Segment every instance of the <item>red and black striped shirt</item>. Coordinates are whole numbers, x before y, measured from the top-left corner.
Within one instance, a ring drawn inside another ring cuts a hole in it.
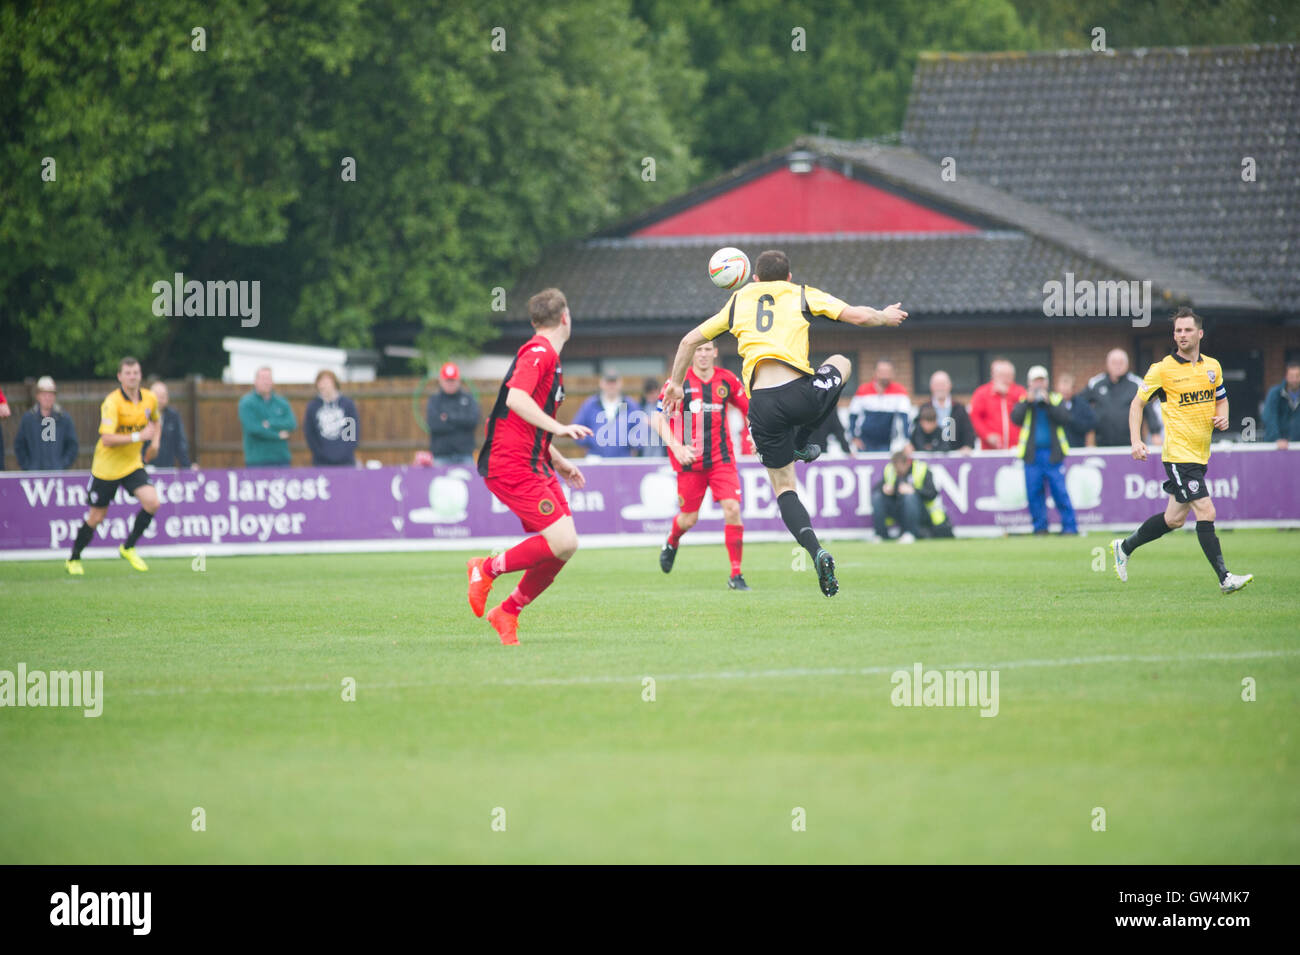
[[[562,371],[557,353],[548,339],[541,335],[536,335],[520,348],[506,375],[487,423],[485,441],[478,457],[478,471],[485,478],[521,478],[530,474],[550,477],[554,474],[550,459],[551,433],[526,422],[506,406],[509,389],[517,388],[528,393],[545,413],[553,417],[564,398]]]
[[[727,423],[727,403],[732,403],[747,417],[749,403],[739,378],[724,368],[715,368],[709,380],[702,380],[692,365],[687,371],[683,385],[684,395],[679,412],[669,423],[673,435],[679,442],[693,447],[697,456],[695,462],[683,468],[669,448],[669,456],[675,470],[706,471],[720,463],[734,463],[735,459],[730,432]],[[658,408],[662,412],[663,394],[661,389]]]

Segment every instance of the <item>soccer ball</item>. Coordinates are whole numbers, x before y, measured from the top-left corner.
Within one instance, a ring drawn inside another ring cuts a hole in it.
[[[709,276],[714,285],[725,290],[735,289],[748,280],[751,274],[751,265],[746,253],[734,247],[726,247],[714,252],[709,263]]]

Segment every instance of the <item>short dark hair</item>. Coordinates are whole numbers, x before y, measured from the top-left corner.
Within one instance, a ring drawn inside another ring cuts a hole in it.
[[[906,447],[904,447],[892,453],[890,460],[897,467],[911,456]]]
[[[937,410],[931,405],[925,405],[920,410],[918,416],[918,420],[923,421],[928,421],[937,422]]]
[[[1300,368],[1300,359],[1292,359],[1285,362],[1284,370],[1294,367]]]
[[[1183,306],[1176,310],[1171,317],[1171,321],[1174,325],[1179,319],[1186,318],[1193,318],[1196,328],[1203,329],[1203,321],[1202,317],[1195,313],[1191,307]]]
[[[761,253],[755,263],[755,275],[759,281],[783,281],[788,279],[791,274],[789,259],[784,252],[777,250],[768,250]]]
[[[534,328],[552,327],[559,324],[567,307],[567,301],[564,295],[558,288],[547,288],[533,295],[528,302],[528,308],[530,320]]]
[[[118,371],[119,373],[126,367],[133,365],[139,366],[140,364],[139,360],[134,357],[128,356],[124,356],[120,361]]]

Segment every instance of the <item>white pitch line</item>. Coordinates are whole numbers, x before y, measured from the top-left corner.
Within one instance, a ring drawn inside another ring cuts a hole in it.
[[[795,668],[743,671],[719,671],[679,674],[640,673],[634,676],[602,676],[491,680],[481,685],[498,686],[567,686],[638,683],[646,676],[653,676],[658,681],[726,680],[832,676],[870,676],[912,669],[914,661],[903,664],[857,668]],[[992,670],[1079,666],[1119,663],[1176,663],[1202,661],[1240,661],[1291,657],[1300,655],[1298,649],[1290,649],[1164,656],[1150,655],[1105,655],[1086,657],[1016,660],[991,663],[966,662],[926,667],[941,670]],[[326,684],[129,688],[119,691],[121,695],[157,696],[220,693],[337,692],[341,684]],[[371,683],[358,682],[359,690],[380,690],[466,685],[455,680]]]
[[[912,669],[916,661],[905,664],[856,668],[797,668],[749,671],[722,671],[703,673],[656,675],[648,673],[632,677],[616,677],[608,676],[489,681],[496,685],[546,686],[638,682],[646,676],[654,676],[656,681],[757,679],[811,676],[868,676]],[[1279,650],[1161,656],[1145,655],[1113,655],[1069,658],[1016,660],[997,663],[977,663],[969,662],[926,667],[941,670],[996,670],[1041,667],[1060,667],[1115,663],[1175,663],[1193,661],[1235,661],[1300,656],[1300,649]]]

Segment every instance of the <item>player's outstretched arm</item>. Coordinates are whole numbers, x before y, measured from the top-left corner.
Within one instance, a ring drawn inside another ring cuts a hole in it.
[[[589,428],[579,424],[565,425],[544,412],[537,404],[529,393],[517,388],[510,388],[507,395],[506,404],[509,409],[529,424],[556,435],[577,439],[590,436],[593,431]]]
[[[682,338],[672,364],[669,380],[666,384],[663,403],[663,413],[670,417],[676,413],[683,395],[683,385],[686,372],[696,348],[709,339],[697,327],[689,332]]]
[[[866,306],[847,306],[841,312],[837,320],[853,325],[864,327],[876,327],[880,326],[897,327],[908,317],[908,313],[901,308],[901,303],[895,303],[883,309],[879,310]]]
[[[1129,419],[1131,446],[1131,455],[1135,460],[1144,461],[1147,457],[1147,448],[1141,439],[1141,432],[1144,404],[1141,397],[1142,393],[1140,389],[1130,404]]]

